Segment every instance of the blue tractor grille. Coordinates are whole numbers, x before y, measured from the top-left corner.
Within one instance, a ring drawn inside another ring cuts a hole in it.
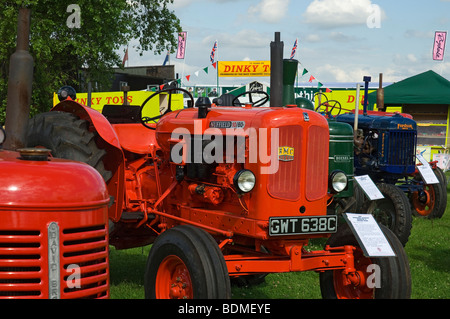
[[[380,168],[386,172],[400,174],[409,174],[415,172],[415,157],[416,149],[417,131],[413,130],[407,131],[401,130],[399,131],[391,131],[383,132],[380,140],[381,146]]]

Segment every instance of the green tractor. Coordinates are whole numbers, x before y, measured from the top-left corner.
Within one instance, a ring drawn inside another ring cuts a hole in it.
[[[328,210],[329,214],[337,214],[349,212],[359,213],[368,211],[365,202],[367,203],[366,196],[361,188],[355,180],[354,175],[355,170],[354,165],[354,132],[353,128],[349,123],[339,122],[330,114],[334,107],[339,107],[339,101],[327,101],[323,103],[316,108],[311,100],[304,98],[295,98],[293,86],[297,70],[298,61],[294,60],[284,60],[283,71],[283,83],[284,87],[283,94],[283,101],[285,105],[293,104],[297,107],[319,111],[322,104],[326,104],[329,110],[324,115],[328,119],[330,136],[329,147],[329,173],[330,177],[329,190],[329,201]],[[406,245],[410,235],[412,226],[412,214],[405,195],[400,190],[394,192],[390,189],[384,189],[384,184],[379,184],[379,190],[385,198],[376,200],[377,206],[376,214],[372,213],[378,222],[388,227],[399,239],[402,244]],[[347,187],[343,190],[332,189],[340,184],[335,181],[339,179],[347,180],[347,183],[341,183]],[[399,196],[393,196],[392,192]]]

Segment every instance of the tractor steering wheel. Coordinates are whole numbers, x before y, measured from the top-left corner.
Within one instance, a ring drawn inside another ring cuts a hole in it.
[[[250,104],[254,107],[258,107],[265,104],[269,99],[269,96],[267,92],[256,90],[258,91],[246,91],[242,93],[235,97],[232,101],[232,105],[235,106],[245,106],[246,104]],[[247,93],[249,96],[249,103],[244,103],[238,102],[238,98],[242,96],[245,96]],[[260,94],[265,95],[265,96],[254,102],[253,101],[252,94]]]
[[[157,92],[156,92],[147,98],[140,107],[139,114],[139,118],[142,125],[149,129],[154,130],[156,128],[151,126],[147,123],[152,122],[156,123],[157,119],[158,120],[164,115],[172,111],[171,106],[172,99],[172,95],[173,91],[180,91],[187,94],[188,98],[190,99],[192,104],[190,105],[194,105],[194,99],[191,93],[188,91],[184,89],[180,88],[167,88],[169,89],[164,89]],[[145,106],[151,99],[160,94],[166,92],[170,93],[168,95],[169,99],[167,105],[167,109],[160,109],[160,115],[158,115],[154,117],[142,117],[143,110]]]
[[[325,102],[328,102],[328,98],[326,94],[322,92],[316,92],[313,97],[314,98],[312,100],[314,104],[317,96],[318,100],[319,98],[320,104],[321,104]],[[324,98],[327,100],[323,101],[323,99]],[[316,111],[317,113],[317,110]]]
[[[342,109],[341,103],[339,101],[335,100],[327,100],[319,105],[315,110],[317,112],[319,112],[321,107],[324,106],[326,107],[326,113],[331,115],[331,112],[335,109],[333,108],[338,107],[338,113],[335,115],[339,115],[341,113]]]

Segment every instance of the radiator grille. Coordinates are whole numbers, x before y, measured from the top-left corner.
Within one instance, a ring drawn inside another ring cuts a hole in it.
[[[60,230],[59,246],[60,297],[65,299],[82,298],[109,298],[108,242],[106,224],[97,226],[65,229]],[[21,298],[25,299],[38,298],[48,298],[49,284],[48,241],[47,234],[38,230],[26,231],[16,231],[0,230],[0,298]]]
[[[108,294],[108,283],[109,279],[108,268],[108,254],[107,231],[105,225],[91,227],[68,229],[63,230],[61,238],[62,245],[61,264],[63,269],[62,273],[64,280],[62,286],[63,294],[63,298],[105,298]]]
[[[14,231],[0,230],[0,298],[38,298],[43,296],[43,259],[41,258],[43,250],[41,243],[42,237],[40,231]]]
[[[303,135],[301,126],[285,126],[279,128],[279,147],[292,147],[294,152],[293,159],[288,161],[280,160],[278,170],[277,172],[269,176],[268,191],[271,196],[282,199],[291,200],[297,200],[300,196],[300,186],[301,164],[302,156],[301,151]]]
[[[382,140],[386,146],[381,147],[386,147],[387,153],[382,152],[382,165],[385,165],[385,170],[392,173],[412,173],[415,168],[415,163],[416,141],[417,136],[416,131],[391,131],[391,132],[384,134]]]
[[[309,130],[307,150],[306,185],[306,198],[310,201],[314,201],[324,197],[327,193],[328,160],[329,146],[329,132],[326,128],[318,126],[311,126]]]

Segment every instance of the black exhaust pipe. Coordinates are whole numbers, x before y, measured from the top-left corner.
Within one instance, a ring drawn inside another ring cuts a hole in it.
[[[12,54],[10,60],[7,98],[5,127],[6,135],[6,139],[3,148],[9,150],[16,150],[25,146],[25,142],[31,101],[33,73],[33,59],[29,52],[30,23],[31,17],[31,9],[27,8],[20,8],[18,18],[17,41],[16,51]]]
[[[275,41],[271,42],[270,46],[271,50],[271,67],[270,90],[270,107],[281,107],[283,103],[283,53],[284,43],[280,39],[280,32],[275,32]]]

